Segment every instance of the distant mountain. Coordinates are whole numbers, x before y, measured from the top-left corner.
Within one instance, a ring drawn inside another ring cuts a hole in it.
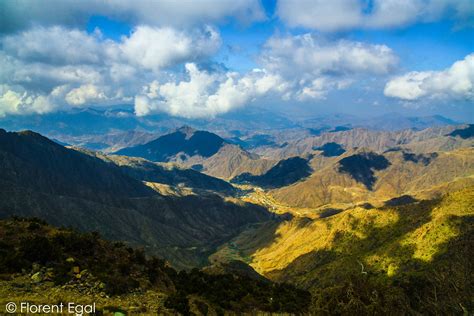
[[[371,129],[393,131],[401,130],[406,129],[411,129],[420,130],[433,127],[440,127],[448,125],[455,125],[461,123],[439,115],[413,117],[401,115],[397,113],[389,113],[365,120],[356,125],[357,126],[363,127]]]
[[[152,141],[142,145],[119,150],[114,154],[135,157],[141,157],[154,162],[175,162],[182,166],[190,167],[216,177],[228,179],[244,172],[249,172],[255,174],[259,174],[269,169],[276,162],[259,158],[258,155],[248,153],[239,146],[228,142],[216,134],[205,131],[200,131],[184,126],[171,133],[164,135]]]
[[[277,146],[277,144],[274,139],[275,138],[270,135],[262,134],[257,134],[251,136],[247,138],[242,139],[238,137],[234,137],[229,139],[229,141],[238,145],[245,149],[251,149],[263,146]]]
[[[151,161],[162,162],[166,162],[172,160],[179,154],[187,156],[196,156],[209,157],[217,153],[222,146],[226,143],[222,138],[212,133],[204,131],[197,131],[187,126],[183,126],[172,133],[161,136],[158,138],[145,144],[119,150],[114,154],[136,157],[141,157]]]
[[[323,132],[317,136],[313,135],[309,135],[293,141],[289,142],[284,146],[263,149],[257,151],[261,156],[268,157],[273,157],[273,159],[282,159],[294,156],[301,156],[307,154],[312,154],[315,150],[319,150],[329,143],[335,143],[347,150],[353,148],[361,147],[370,149],[378,152],[382,152],[397,147],[403,147],[411,151],[427,153],[432,152],[454,150],[452,149],[472,146],[473,142],[472,138],[450,137],[449,134],[455,130],[466,128],[462,125],[460,126],[451,125],[439,127],[429,128],[419,131],[411,129],[407,129],[398,131],[383,131],[371,130],[363,128],[355,128],[350,130],[335,132]]]
[[[351,115],[341,114],[336,114],[304,119],[298,122],[302,126],[310,129],[313,134],[317,136],[322,132],[326,132],[332,129],[335,131],[341,131],[342,129],[338,130],[338,126],[342,128],[366,128],[374,130],[395,131],[406,129],[411,129],[420,130],[432,127],[437,127],[460,124],[461,123],[439,115],[413,117],[402,115],[398,113],[388,113],[379,116],[364,118]]]
[[[270,194],[278,201],[286,205],[315,208],[331,204],[350,205],[357,203],[383,204],[384,201],[404,194],[430,196],[430,190],[440,190],[444,187],[464,187],[474,184],[474,148],[468,147],[445,152],[423,153],[417,153],[411,152],[406,149],[394,149],[381,154],[362,148],[350,150],[339,156],[333,157],[325,157],[321,155],[315,155],[309,163],[313,170],[311,175],[302,180],[291,185],[271,190]]]
[[[147,168],[146,163],[133,170],[127,171],[111,161],[107,162],[98,158],[59,145],[38,134],[30,132],[9,133],[0,129],[0,219],[13,215],[24,216],[36,216],[58,226],[71,226],[85,231],[98,230],[107,238],[115,240],[126,240],[132,244],[144,246],[149,252],[157,254],[169,260],[178,267],[191,267],[208,264],[207,253],[234,235],[246,225],[270,219],[270,215],[264,208],[212,194],[180,196],[162,196],[140,181],[140,177],[157,177],[169,175],[158,168],[147,175],[143,168]],[[201,181],[210,181],[215,186],[223,185],[220,181],[202,177],[191,180],[192,176],[178,172],[168,181],[176,181],[181,176],[194,183]]]
[[[126,131],[114,131],[102,134],[89,134],[74,136],[61,134],[61,144],[73,145],[73,146],[96,151],[109,152],[114,152],[123,148],[143,144],[157,138],[158,134],[134,130],[130,130]]]

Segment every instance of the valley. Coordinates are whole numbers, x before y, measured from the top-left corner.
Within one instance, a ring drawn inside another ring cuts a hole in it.
[[[394,309],[414,312],[421,309],[436,313],[455,313],[469,306],[470,280],[465,276],[472,273],[472,264],[464,259],[472,250],[470,239],[474,229],[471,219],[474,215],[474,153],[470,125],[435,127],[419,131],[368,131],[341,129],[287,142],[284,146],[266,141],[250,146],[238,145],[213,133],[201,131],[185,126],[133,147],[107,152],[60,144],[34,132],[8,132],[0,129],[1,185],[0,216],[5,219],[15,216],[39,218],[56,227],[72,227],[81,232],[97,231],[107,240],[124,242],[127,246],[140,247],[147,255],[161,257],[170,267],[214,275],[239,274],[272,282],[289,284],[312,294],[311,303],[304,308],[312,313],[323,313],[329,309],[344,313],[354,309],[364,314],[371,310],[382,312]],[[96,290],[103,304],[127,305],[131,308],[167,310],[174,290],[146,290],[140,286],[134,297],[126,291],[118,296]],[[223,307],[216,302],[200,294],[193,296],[211,309]],[[436,289],[438,302],[432,305],[430,295],[423,295],[426,285]],[[184,293],[187,307],[195,310],[199,304]],[[421,282],[420,288],[410,287],[413,277]],[[71,287],[68,295],[78,296],[77,288]],[[23,282],[26,276],[19,276],[11,282]],[[42,299],[24,292],[32,300]],[[282,157],[278,161],[268,157]],[[450,284],[443,283],[450,276]],[[50,286],[43,291],[54,291]]]
[[[196,1],[144,0],[0,0],[0,315],[222,316],[251,315],[279,316],[382,315],[474,315],[474,0],[334,0],[200,0]]]

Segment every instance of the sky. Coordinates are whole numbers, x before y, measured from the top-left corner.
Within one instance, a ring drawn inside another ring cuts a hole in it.
[[[474,121],[474,1],[470,0],[220,0],[181,1],[161,0],[152,1],[45,0],[0,1],[0,117],[28,114],[42,114],[71,109],[93,107],[97,108],[130,107],[138,117],[161,113],[188,118],[212,118],[234,110],[257,106],[275,110],[288,115],[317,115],[323,113],[345,113],[364,116],[395,112],[413,116],[437,114],[464,121]]]

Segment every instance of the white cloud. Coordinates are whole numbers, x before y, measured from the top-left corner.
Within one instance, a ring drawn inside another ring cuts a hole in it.
[[[88,102],[95,102],[95,103],[106,100],[108,99],[104,91],[94,85],[90,84],[82,85],[80,87],[73,89],[66,94],[65,99],[69,104],[74,105],[82,105]]]
[[[219,33],[212,27],[196,28],[191,31],[178,30],[168,27],[138,26],[128,37],[124,37],[118,42],[102,39],[99,33],[90,34],[78,30],[55,26],[47,28],[40,27],[0,38],[0,45],[4,48],[0,52],[0,84],[16,87],[11,93],[3,92],[1,108],[2,113],[41,113],[71,106],[108,105],[111,101],[126,102],[132,100],[142,86],[148,82],[169,76],[167,70],[185,62],[196,61],[208,58],[217,51],[221,43]],[[42,102],[50,102],[49,106],[36,106],[33,101],[41,95]],[[61,87],[62,94],[58,94],[57,87]],[[57,89],[54,98],[49,96]]]
[[[243,76],[233,72],[223,73],[210,73],[199,70],[195,64],[189,62],[185,67],[190,80],[185,81],[171,82],[160,84],[156,81],[145,87],[144,93],[135,97],[135,111],[137,115],[142,116],[160,112],[165,112],[173,115],[191,118],[212,117],[244,105],[256,98],[264,95],[272,91],[281,92],[286,89],[286,83],[278,76],[269,74],[261,70],[255,70]]]
[[[37,27],[33,28],[18,34],[7,36],[2,39],[3,49],[6,54],[10,55],[22,60],[27,60],[33,62],[39,62],[62,65],[81,64],[85,63],[90,64],[95,64],[99,63],[106,58],[104,46],[109,45],[113,45],[111,41],[102,42],[96,34],[89,35],[85,32],[74,29],[71,30],[56,26],[51,28]]]
[[[287,74],[309,74],[313,75],[330,74],[356,74],[360,73],[381,74],[388,73],[397,64],[398,60],[393,51],[388,47],[384,45],[375,45],[345,40],[341,40],[336,42],[328,42],[323,40],[308,33],[303,35],[280,37],[274,37],[268,40],[265,45],[261,60],[266,69]]]
[[[216,30],[210,27],[206,27],[204,32],[196,32],[190,34],[167,27],[161,28],[154,28],[147,26],[139,26],[128,39],[126,37],[120,47],[127,59],[132,63],[148,69],[159,70],[165,67],[187,61],[195,60],[212,55],[217,51],[220,46],[221,42],[219,34]]]
[[[178,4],[174,1],[166,0],[143,1],[125,0],[110,1],[94,0],[44,0],[40,1],[32,0],[23,0],[21,1],[0,1],[0,12],[2,12],[2,19],[0,19],[0,32],[12,32],[19,29],[24,29],[38,24],[46,26],[59,25],[73,27],[86,24],[90,17],[96,15],[108,16],[113,19],[137,25],[145,24],[153,26],[169,26],[180,27],[206,23],[213,23],[223,21],[227,18],[234,17],[244,23],[248,23],[266,18],[259,1],[249,0],[213,0],[183,1]],[[50,12],[54,7],[54,15]]]
[[[445,18],[454,19],[459,23],[473,26],[472,20],[474,16],[474,7],[471,0],[379,0],[369,1],[347,0],[302,0],[298,1],[286,0],[279,0],[276,11],[278,16],[291,27],[302,27],[324,31],[337,31],[358,28],[386,28],[401,27],[418,22],[430,22]]]
[[[0,117],[7,116],[5,115],[22,113],[23,114],[36,113],[40,114],[50,112],[56,108],[56,102],[53,100],[55,96],[53,92],[50,96],[35,93],[31,93],[19,87],[14,87],[6,85],[0,85]]]
[[[385,86],[384,93],[387,96],[409,101],[417,100],[424,97],[437,99],[441,98],[456,99],[465,99],[474,101],[474,54],[470,54],[462,60],[455,62],[450,68],[440,71],[410,72],[401,76],[396,77],[390,80]]]
[[[390,73],[398,63],[398,58],[390,48],[384,45],[375,45],[345,40],[335,41],[328,41],[308,33],[296,36],[279,36],[270,38],[264,46],[260,59],[261,65],[270,73],[277,74],[283,78],[291,88],[285,93],[285,98],[294,98],[299,101],[305,101],[313,99],[324,99],[330,90],[338,90],[346,88],[359,78],[370,75],[384,75]]]

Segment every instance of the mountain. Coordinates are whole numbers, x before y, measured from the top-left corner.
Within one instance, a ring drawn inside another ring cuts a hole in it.
[[[92,200],[102,200],[104,196],[116,195],[126,197],[141,197],[153,195],[154,191],[146,187],[140,182],[122,173],[117,166],[109,164],[76,151],[68,149],[36,133],[29,131],[14,133],[10,133],[0,128],[0,136],[1,182],[4,187],[11,185],[25,186],[29,189],[48,194],[64,195],[82,198],[86,197]]]
[[[104,295],[108,306],[127,306],[130,296],[139,301],[142,311],[213,313],[230,312],[239,313],[260,311],[323,314],[329,311],[342,314],[395,313],[459,314],[472,309],[471,261],[473,225],[474,151],[469,125],[446,126],[422,130],[378,131],[336,125],[315,135],[299,129],[289,131],[287,136],[267,130],[262,144],[249,152],[215,134],[185,127],[140,145],[127,148],[159,162],[137,157],[107,154],[73,147],[67,148],[36,133],[0,131],[0,219],[15,216],[38,217],[57,227],[72,227],[86,233],[54,228],[39,220],[14,219],[0,222],[0,265],[9,271],[0,281],[0,291],[11,291],[19,284],[28,284],[36,297],[54,297],[58,293],[72,293],[74,299],[81,295]],[[21,287],[18,298],[30,299],[31,293]],[[265,159],[254,153],[261,150],[275,155]],[[253,134],[235,134],[240,140],[253,139]],[[231,179],[244,185],[235,187],[223,179]],[[132,132],[129,137],[141,138],[141,134]],[[91,231],[99,231],[106,241]],[[177,273],[174,268],[188,270]]]
[[[370,149],[374,151],[381,152],[394,148],[405,148],[411,151],[422,153],[453,150],[453,149],[472,146],[473,142],[472,138],[453,137],[449,134],[456,130],[463,130],[465,126],[454,126],[450,125],[419,130],[408,129],[396,131],[383,131],[371,130],[363,128],[355,128],[350,130],[335,132],[323,132],[317,135],[308,135],[296,140],[288,141],[285,146],[269,147],[254,151],[261,156],[282,159],[294,156],[301,156],[307,154],[311,154],[316,150],[321,150],[323,146],[327,146],[332,143],[342,147],[346,150],[360,147]]]
[[[469,124],[467,127],[463,128],[457,129],[448,134],[447,136],[456,137],[458,136],[463,139],[473,138],[474,136],[474,124]]]
[[[184,157],[198,155],[206,158],[216,154],[226,141],[215,134],[204,131],[197,131],[187,126],[183,126],[174,132],[169,134],[164,135],[154,140],[142,145],[121,149],[115,154],[136,157],[141,157],[151,161],[162,162],[166,162],[172,160],[176,155],[180,154],[181,160],[186,160]]]
[[[462,181],[467,185],[473,181],[474,167],[474,148],[463,148],[446,152],[419,154],[400,149],[393,150],[383,153],[377,153],[370,150],[360,148],[356,150],[350,150],[339,156],[333,157],[326,157],[316,154],[310,162],[313,171],[311,175],[304,179],[291,185],[271,190],[269,193],[276,201],[293,207],[316,208],[335,203],[340,205],[368,202],[376,204],[386,200],[403,194],[416,195],[433,188],[454,181]]]
[[[106,152],[114,152],[123,148],[134,146],[146,143],[156,138],[157,134],[142,131],[132,130],[126,131],[114,131],[103,134],[98,134],[76,135],[72,136],[63,134],[60,136],[62,141],[60,144],[66,144],[90,150]]]
[[[371,117],[359,117],[352,115],[338,113],[338,114],[319,116],[308,118],[304,118],[298,121],[300,125],[311,129],[316,132],[321,131],[328,131],[333,127],[340,126],[344,128],[350,127],[355,128],[363,128],[381,131],[396,131],[406,129],[411,129],[420,130],[432,127],[440,127],[448,125],[455,125],[460,123],[440,115],[422,116],[407,116],[397,113],[387,113],[382,115]],[[332,130],[338,131],[336,127]]]
[[[176,196],[165,196],[158,193],[134,177],[140,178],[143,174],[128,173],[120,166],[57,144],[38,134],[31,132],[10,133],[0,130],[0,217],[4,218],[12,215],[25,216],[35,216],[46,220],[55,226],[71,226],[84,231],[98,230],[107,238],[113,240],[125,240],[131,244],[144,246],[150,253],[158,254],[171,262],[178,267],[193,267],[207,264],[207,253],[251,223],[268,220],[271,216],[264,208],[237,200],[233,198],[219,196],[215,194]]]
[[[269,169],[275,162],[270,160],[260,159],[257,155],[248,153],[237,145],[231,144],[215,134],[205,131],[198,131],[186,126],[184,126],[169,134],[164,135],[152,141],[142,145],[119,150],[114,154],[135,157],[141,157],[154,162],[175,162],[180,165],[193,168],[215,177],[228,179],[244,172],[250,172],[255,174],[259,174]]]

